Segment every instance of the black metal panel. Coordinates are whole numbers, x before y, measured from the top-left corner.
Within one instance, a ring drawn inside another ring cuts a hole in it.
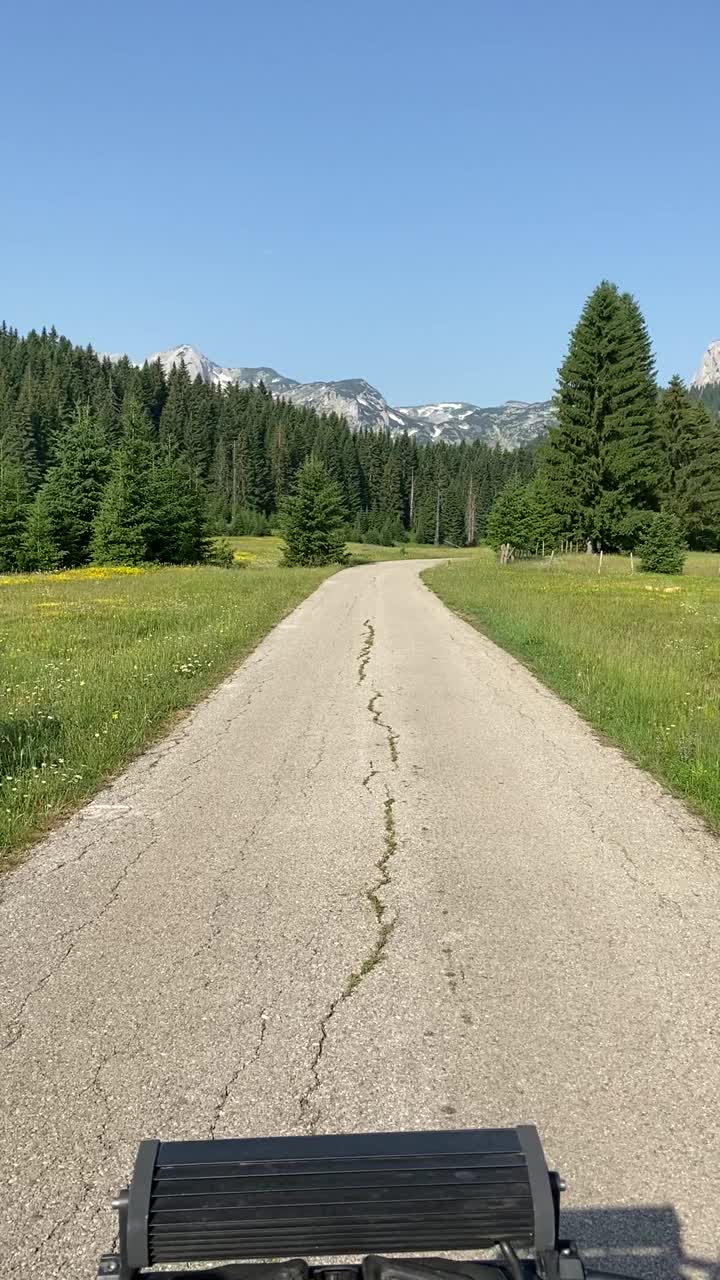
[[[523,1155],[517,1129],[484,1129],[478,1130],[403,1131],[396,1132],[325,1135],[297,1135],[285,1137],[162,1142],[157,1163],[164,1166],[204,1163],[217,1167],[218,1163],[229,1161],[244,1164],[259,1162],[271,1166],[286,1167],[288,1163],[299,1164],[306,1160],[314,1165],[319,1161],[369,1157],[374,1163],[380,1160],[396,1160],[404,1155],[414,1160],[421,1155],[434,1158],[452,1154],[480,1154],[489,1155],[507,1152]]]
[[[292,1137],[288,1138],[158,1143],[142,1145],[130,1194],[133,1229],[128,1231],[128,1261],[135,1267],[169,1262],[307,1255],[481,1249],[503,1239],[528,1248],[535,1242],[536,1226],[533,1199],[535,1191],[528,1170],[528,1152],[535,1166],[533,1181],[541,1175],[537,1150],[530,1134],[509,1130],[444,1131]],[[541,1213],[542,1238],[547,1215]]]
[[[154,1173],[156,1166],[157,1153],[161,1144],[154,1139],[141,1142],[137,1155],[128,1197],[126,1251],[133,1267],[146,1267],[149,1262],[149,1238],[148,1223]]]

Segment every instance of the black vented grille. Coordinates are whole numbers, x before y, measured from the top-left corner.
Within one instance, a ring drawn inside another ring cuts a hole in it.
[[[147,1234],[149,1263],[378,1252],[481,1249],[504,1239],[529,1248],[533,1242],[533,1203],[525,1156],[515,1129],[195,1142],[159,1143],[150,1191]]]

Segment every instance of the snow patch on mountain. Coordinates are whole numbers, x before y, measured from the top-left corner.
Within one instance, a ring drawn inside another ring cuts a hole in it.
[[[440,441],[453,444],[478,439],[509,449],[531,442],[546,433],[553,420],[552,407],[548,401],[532,404],[516,401],[487,409],[467,402],[445,402],[409,407],[391,407],[380,391],[363,379],[300,383],[281,374],[272,367],[226,367],[218,364],[187,343],[148,356],[148,362],[158,361],[166,373],[183,362],[191,377],[219,386],[256,386],[262,381],[272,394],[325,414],[333,413],[346,419],[352,430],[383,430],[395,434],[406,432],[421,442]],[[105,357],[113,361],[123,359],[120,354]]]
[[[545,435],[555,420],[551,401],[537,402],[508,401],[504,404],[487,408],[464,402],[452,402],[406,407],[400,410],[407,418],[416,420],[421,426],[427,424],[432,428],[431,439],[441,438],[450,442],[478,439],[497,444],[502,448],[516,448]]]

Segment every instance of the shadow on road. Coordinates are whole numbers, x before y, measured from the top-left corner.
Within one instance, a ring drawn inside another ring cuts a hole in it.
[[[718,1259],[698,1258],[686,1253],[683,1246],[681,1223],[673,1206],[640,1206],[632,1208],[570,1209],[561,1213],[561,1235],[577,1242],[587,1268],[658,1280],[685,1280],[689,1277],[698,1277],[702,1280],[720,1280],[720,1264]]]

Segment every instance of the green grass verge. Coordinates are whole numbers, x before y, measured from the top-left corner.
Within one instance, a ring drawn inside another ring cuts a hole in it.
[[[409,543],[390,547],[371,544],[347,543],[351,564],[372,563],[389,560],[431,558],[463,558],[478,555],[475,548],[457,548]],[[258,537],[246,536],[227,538],[238,562],[253,568],[279,564],[282,554],[283,540],[276,536]]]
[[[720,603],[719,556],[691,556],[683,576],[669,577],[630,572],[627,558],[605,557],[601,576],[596,557],[570,557],[558,562],[518,562],[502,568],[488,550],[471,560],[432,568],[423,577],[445,603],[515,656],[625,752],[687,801],[716,828],[720,828]]]
[[[59,574],[0,578],[0,866],[17,860],[26,844],[70,808],[78,805],[198,700],[255,647],[263,636],[331,573],[333,569],[280,569],[268,565],[251,573],[215,568],[171,568],[143,571],[91,569]]]

